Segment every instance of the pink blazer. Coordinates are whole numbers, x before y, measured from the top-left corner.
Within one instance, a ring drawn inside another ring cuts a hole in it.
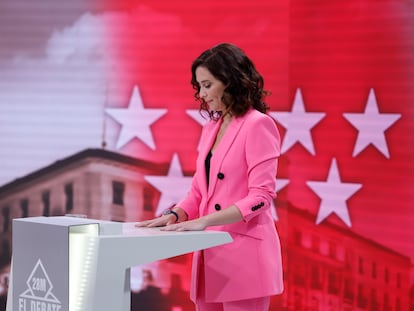
[[[206,301],[213,302],[233,301],[279,294],[283,291],[282,264],[279,238],[270,211],[271,200],[275,197],[275,186],[277,166],[277,159],[280,154],[280,136],[274,122],[269,116],[252,109],[245,116],[233,119],[211,159],[210,174],[210,184],[208,189],[204,161],[215,140],[221,121],[209,121],[202,130],[199,153],[191,189],[186,197],[177,205],[184,209],[190,219],[215,212],[235,204],[240,209],[244,220],[233,224],[211,227],[207,230],[219,230],[229,232],[234,242],[194,253],[192,272],[191,300],[196,301],[200,266],[204,261],[205,295]]]

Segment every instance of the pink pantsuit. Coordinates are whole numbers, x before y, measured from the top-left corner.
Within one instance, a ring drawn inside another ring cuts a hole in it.
[[[243,217],[242,221],[233,224],[211,227],[207,229],[230,232],[234,242],[194,253],[192,273],[191,299],[196,302],[198,290],[199,272],[204,270],[205,290],[205,298],[207,302],[222,302],[247,299],[280,294],[283,290],[282,265],[279,237],[276,231],[270,208],[272,200],[275,196],[275,186],[277,166],[277,159],[280,153],[280,136],[273,120],[267,115],[251,109],[244,116],[234,118],[229,125],[225,134],[215,150],[211,159],[209,188],[207,188],[205,161],[207,154],[211,149],[222,121],[209,121],[202,130],[199,154],[191,189],[186,197],[178,205],[186,211],[189,220],[224,209],[234,204],[238,207]],[[200,269],[202,262],[204,266]]]

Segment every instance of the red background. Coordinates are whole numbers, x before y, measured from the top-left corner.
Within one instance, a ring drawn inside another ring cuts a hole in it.
[[[369,1],[355,0],[228,1],[143,0],[139,1],[107,0],[47,8],[47,0],[40,6],[17,1],[20,6],[12,10],[0,3],[3,12],[20,12],[19,27],[11,26],[15,20],[2,18],[0,66],[7,73],[13,64],[10,45],[26,50],[36,57],[45,52],[35,47],[34,36],[42,45],[54,30],[42,22],[48,18],[61,19],[68,25],[74,20],[64,18],[69,11],[73,16],[83,4],[90,15],[103,20],[107,76],[104,108],[127,108],[134,87],[138,86],[145,109],[164,108],[168,112],[150,126],[156,148],[152,149],[139,139],[133,139],[119,149],[115,148],[115,142],[109,141],[108,149],[142,159],[163,163],[171,162],[173,154],[177,154],[184,174],[189,177],[194,171],[201,126],[186,114],[187,109],[197,109],[190,83],[190,67],[192,60],[204,50],[220,42],[230,42],[240,46],[249,55],[265,78],[265,86],[273,93],[267,100],[272,113],[292,111],[296,90],[301,89],[306,112],[322,112],[326,115],[311,131],[315,154],[311,154],[303,145],[296,143],[281,156],[278,177],[290,181],[279,193],[278,200],[309,212],[315,220],[321,205],[321,199],[306,183],[310,181],[326,181],[333,158],[337,161],[340,178],[343,183],[361,184],[361,188],[346,201],[351,223],[348,227],[334,212],[314,227],[329,223],[334,224],[348,233],[355,233],[414,260],[414,190],[414,36],[414,2],[398,0]],[[400,114],[400,117],[383,132],[389,153],[388,158],[372,143],[357,154],[353,154],[359,131],[344,117],[344,113],[364,113],[370,90],[374,91],[379,114]],[[45,164],[62,157],[42,148],[27,156],[25,162],[34,161],[43,156],[47,158]],[[2,111],[0,135],[13,143],[17,141],[4,125],[8,117]],[[122,126],[106,115],[107,129],[115,129],[112,137],[116,138]],[[75,140],[94,128],[84,127],[68,140]],[[1,81],[0,88],[3,92],[15,88],[12,82]],[[35,119],[42,115],[42,110],[36,115],[21,109],[20,114]],[[279,127],[283,140],[288,130],[279,122]],[[21,171],[15,176],[5,178],[4,183],[22,175]],[[52,92],[61,92],[62,99],[69,94],[57,88]],[[27,67],[25,79],[35,74]],[[57,150],[68,141],[63,139],[60,146],[53,145]],[[0,97],[0,105],[6,105],[7,101]],[[17,167],[23,163],[16,164],[11,157],[9,162]],[[64,32],[65,25],[59,25],[58,31]],[[27,136],[34,135],[27,127]]]

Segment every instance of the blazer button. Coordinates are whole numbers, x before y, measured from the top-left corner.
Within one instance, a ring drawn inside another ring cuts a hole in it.
[[[221,180],[225,178],[223,177],[225,177],[223,173],[221,173],[221,172],[217,174],[217,178]]]
[[[215,204],[215,208],[217,211],[221,210],[221,206],[219,204]]]

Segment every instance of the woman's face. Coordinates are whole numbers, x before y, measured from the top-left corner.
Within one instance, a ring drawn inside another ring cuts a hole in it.
[[[205,67],[200,66],[195,70],[196,80],[200,88],[199,95],[206,103],[209,107],[210,111],[225,111],[226,107],[222,101],[223,93],[224,95],[225,86],[222,82],[214,77]]]

